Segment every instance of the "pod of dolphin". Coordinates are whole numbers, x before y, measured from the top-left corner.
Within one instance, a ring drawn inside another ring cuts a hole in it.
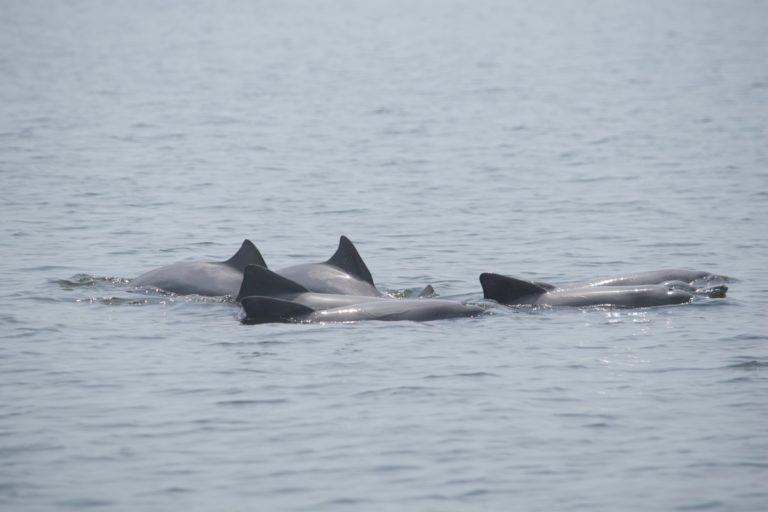
[[[230,296],[240,302],[245,313],[243,323],[296,322],[346,322],[362,320],[399,320],[422,321],[477,316],[485,311],[480,306],[457,301],[429,298],[434,292],[429,284],[417,298],[396,299],[376,288],[372,275],[353,244],[347,237],[341,236],[338,248],[331,258],[324,262],[298,265],[271,271],[253,242],[245,239],[238,251],[228,260],[221,262],[179,262],[150,271],[131,281],[131,287],[158,290],[179,295]],[[696,294],[718,299],[726,296],[727,286],[721,283],[729,279],[708,272],[676,269],[666,269],[637,273],[562,287],[547,283],[526,281],[503,275],[484,273],[479,276],[485,298],[507,306],[606,306],[634,308],[689,303]]]

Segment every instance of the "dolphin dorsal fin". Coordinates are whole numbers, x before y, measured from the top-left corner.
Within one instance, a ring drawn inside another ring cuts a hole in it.
[[[419,298],[429,298],[433,297],[437,294],[436,293],[433,287],[429,284],[428,283],[421,291],[418,295]]]
[[[485,299],[492,299],[503,304],[527,304],[535,301],[528,299],[532,297],[535,298],[547,292],[545,288],[537,284],[497,274],[489,273],[484,273],[479,276]]]
[[[314,310],[308,307],[294,302],[270,297],[256,296],[251,296],[243,299],[242,305],[246,313],[246,318],[242,320],[244,323],[255,324],[275,322],[291,322],[299,320],[301,317],[311,314]]]
[[[547,291],[553,291],[557,289],[557,286],[553,285],[552,284],[540,281],[533,281],[532,283],[543,288]]]
[[[276,296],[297,295],[310,291],[294,281],[289,279],[258,265],[249,265],[245,268],[243,279],[237,299],[239,301],[246,297],[253,296],[267,296],[272,297]]]
[[[227,265],[239,270],[244,270],[248,264],[259,265],[266,268],[267,266],[261,254],[254,244],[250,240],[245,239],[240,248],[230,259],[224,262]]]
[[[372,275],[360,256],[356,248],[348,238],[342,235],[340,239],[339,245],[337,250],[334,254],[326,263],[335,266],[344,271],[360,279],[365,281],[374,286]]]

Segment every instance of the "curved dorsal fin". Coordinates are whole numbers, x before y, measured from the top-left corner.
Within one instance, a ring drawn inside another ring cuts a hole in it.
[[[486,299],[493,299],[500,303],[512,305],[519,304],[529,304],[535,302],[535,298],[547,292],[546,289],[534,283],[517,279],[511,277],[490,273],[484,273],[480,275],[480,282]],[[534,300],[529,300],[532,296]]]
[[[311,314],[314,310],[303,305],[293,302],[269,297],[255,296],[243,298],[242,304],[246,314],[246,318],[242,322],[253,324],[276,322],[287,322],[298,321],[304,316]]]
[[[371,273],[363,261],[355,247],[349,239],[342,235],[336,253],[325,263],[335,266],[356,277],[367,282],[375,287]]]
[[[419,298],[430,298],[435,297],[436,293],[433,287],[429,284],[428,283],[421,291],[418,295]]]
[[[239,250],[228,260],[223,263],[239,270],[244,270],[248,264],[259,265],[266,268],[267,266],[261,254],[254,244],[250,240],[246,239],[243,242]]]
[[[274,272],[273,272],[262,266],[256,265],[249,265],[245,268],[243,279],[237,298],[238,302],[245,297],[254,296],[274,296],[297,295],[310,291],[299,284]]]

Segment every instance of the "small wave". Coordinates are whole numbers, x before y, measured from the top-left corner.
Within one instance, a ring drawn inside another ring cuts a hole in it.
[[[156,298],[144,298],[140,299],[109,296],[103,297],[92,297],[75,299],[76,303],[97,304],[108,305],[112,306],[119,305],[164,305],[175,302],[174,301],[158,297]]]
[[[461,373],[446,375],[429,375],[423,378],[428,379],[434,379],[453,378],[457,377],[466,378],[473,378],[494,377],[498,377],[498,375],[493,373],[480,371],[480,372]]]
[[[93,276],[86,274],[76,274],[68,279],[50,280],[54,283],[66,290],[72,290],[87,287],[97,287],[101,285],[123,286],[129,283],[129,279],[120,277],[98,276]]]
[[[700,510],[707,510],[719,508],[723,507],[725,503],[718,501],[715,500],[711,501],[688,505],[683,505],[675,508],[675,510],[687,511]]]
[[[259,405],[274,405],[288,403],[288,399],[244,399],[242,400],[238,400],[220,401],[215,404],[221,406],[237,407]]]
[[[434,395],[434,388],[418,386],[399,386],[397,387],[393,387],[363,391],[356,394],[357,397],[378,396],[417,395],[428,396]]]
[[[230,297],[211,297],[195,295],[182,296],[178,296],[174,294],[169,294],[151,295],[147,294],[138,296],[112,296],[90,297],[83,297],[74,299],[75,303],[98,304],[114,306],[125,305],[164,305],[187,304],[229,304],[235,302]]]
[[[113,501],[96,499],[86,498],[79,498],[77,499],[67,500],[58,502],[57,505],[68,508],[76,509],[87,508],[100,508],[109,507],[115,504]]]
[[[732,277],[723,275],[713,274],[709,274],[705,276],[698,279],[694,280],[692,284],[703,284],[720,283],[739,282],[739,279]]]
[[[759,334],[740,334],[730,338],[731,341],[764,341],[768,340],[768,336]]]
[[[726,366],[723,368],[730,369],[737,369],[754,370],[765,367],[768,367],[768,361],[761,361],[754,359]]]
[[[434,289],[430,284],[425,287],[421,288],[390,289],[386,291],[387,293],[397,299],[410,298],[433,298],[438,296]]]

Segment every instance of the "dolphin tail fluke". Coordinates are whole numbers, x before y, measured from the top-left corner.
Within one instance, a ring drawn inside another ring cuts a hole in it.
[[[492,299],[503,304],[529,304],[534,302],[537,297],[547,292],[545,288],[535,283],[521,280],[497,274],[489,273],[484,273],[479,276],[485,299]]]
[[[241,271],[245,269],[247,265],[259,265],[266,268],[267,265],[261,254],[254,244],[250,240],[246,239],[243,242],[239,250],[228,260],[224,262],[226,264]]]
[[[297,303],[285,300],[268,297],[258,296],[248,296],[241,301],[246,314],[243,323],[252,324],[271,323],[284,322],[282,323],[296,322],[302,317],[311,314],[314,310]]]
[[[245,267],[242,283],[237,298],[238,301],[246,297],[255,296],[270,296],[295,295],[308,292],[306,288],[295,282],[263,267],[258,265],[249,265]]]
[[[356,248],[347,237],[342,235],[340,239],[339,245],[337,250],[334,254],[326,263],[335,266],[356,277],[369,283],[374,286],[372,275],[360,256]]]

